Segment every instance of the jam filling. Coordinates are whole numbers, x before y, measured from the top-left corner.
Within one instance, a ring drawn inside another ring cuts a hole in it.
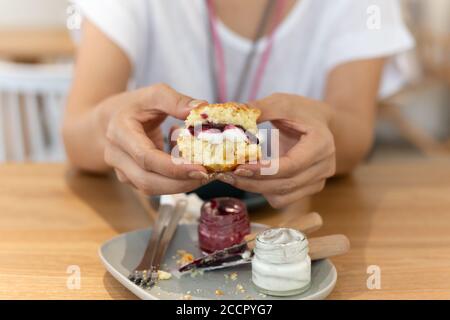
[[[202,124],[201,128],[201,132],[211,130],[215,131],[219,133],[224,132],[225,130],[234,129],[236,128],[240,129],[245,133],[251,144],[259,144],[259,139],[253,134],[247,131],[241,126],[237,125],[225,124],[217,124],[209,122]],[[193,137],[195,135],[194,130],[195,132],[194,126],[189,126],[188,130]]]

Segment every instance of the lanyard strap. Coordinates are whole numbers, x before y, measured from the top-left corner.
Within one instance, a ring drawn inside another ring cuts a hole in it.
[[[256,52],[257,42],[261,37],[268,23],[274,2],[276,2],[274,23],[270,29],[268,39],[255,73],[253,81],[250,86],[250,91],[249,100],[256,99],[273,48],[274,36],[277,27],[282,18],[286,2],[285,0],[267,0],[269,1],[263,16],[251,49],[246,58],[244,67],[242,70],[234,100],[239,102],[241,99],[243,85],[249,73],[250,67],[254,59]],[[218,102],[223,102],[227,101],[226,64],[224,51],[218,31],[217,22],[217,17],[214,9],[213,0],[206,0],[207,4],[211,41],[213,45],[212,56],[215,63],[212,63],[216,93]]]

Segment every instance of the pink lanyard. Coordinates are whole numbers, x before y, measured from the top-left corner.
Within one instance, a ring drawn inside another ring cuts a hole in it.
[[[215,59],[217,63],[217,86],[219,102],[227,102],[226,66],[224,50],[218,32],[217,21],[217,17],[214,9],[213,0],[207,0],[207,5],[211,30]],[[265,47],[258,65],[250,89],[249,101],[255,100],[258,94],[271,54],[273,47],[274,35],[277,27],[282,18],[282,16],[286,4],[286,0],[277,0],[275,11],[275,20],[268,36],[266,47]]]

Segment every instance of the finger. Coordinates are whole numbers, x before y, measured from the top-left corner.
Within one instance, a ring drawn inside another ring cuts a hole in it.
[[[118,182],[125,183],[129,183],[130,181],[126,175],[120,170],[116,168],[117,169],[114,169],[116,175],[118,180],[120,181]]]
[[[155,146],[158,150],[164,150],[164,136],[160,128],[159,127],[154,130],[150,131],[150,132],[145,130],[147,136]]]
[[[105,153],[105,159],[107,163],[124,173],[134,186],[139,190],[149,195],[171,194],[191,191],[201,186],[202,182],[195,180],[177,180],[168,178],[152,172],[148,172],[144,170],[134,162],[134,160],[126,153],[117,147],[111,146]]]
[[[318,103],[317,101],[300,96],[282,93],[276,93],[262,99],[250,102],[249,105],[254,108],[261,110],[261,114],[258,120],[259,123],[268,121],[281,120],[291,120],[296,118],[296,108],[292,104],[294,100],[296,105],[300,105],[304,108],[314,108]]]
[[[200,165],[188,164],[183,164],[175,160],[168,154],[156,148],[152,141],[148,138],[139,122],[129,119],[115,119],[108,130],[107,137],[110,142],[123,150],[132,157],[137,164],[144,170],[156,172],[167,177],[175,179],[197,179],[201,180],[207,177],[206,169]]]
[[[117,177],[119,181],[119,182],[132,186],[132,187],[137,189],[136,187],[126,175],[120,170],[116,168],[114,170]]]
[[[262,112],[258,120],[259,123],[267,121],[275,120],[280,119],[289,119],[288,114],[288,108],[286,104],[287,100],[283,97],[281,98],[282,94],[274,94],[259,100],[253,101],[248,103],[250,107],[258,109]],[[290,109],[292,116],[292,105]]]
[[[156,110],[167,115],[170,115],[176,118],[183,120],[186,118],[191,110],[202,105],[208,104],[208,102],[204,100],[197,100],[182,94],[165,84],[157,84],[150,87],[146,90],[147,98],[145,101],[147,101],[147,110]]]
[[[306,197],[321,192],[325,186],[326,180],[322,180],[314,184],[306,186],[303,188],[299,189],[294,192],[284,195],[274,195],[272,194],[264,195],[267,200],[271,205],[272,207],[277,208],[282,208]]]
[[[149,96],[145,100],[147,104],[142,110],[138,109],[125,109],[115,117],[108,129],[107,136],[110,141],[119,146],[124,150],[145,170],[157,172],[168,177],[181,179],[194,178],[204,179],[207,171],[202,167],[198,165],[183,165],[178,162],[175,164],[171,157],[156,147],[146,135],[142,123],[154,117],[158,118],[162,114],[169,114],[175,117],[181,118],[185,118],[192,108],[208,102],[196,100],[177,92],[168,86],[163,84],[151,86],[145,93]]]
[[[315,164],[306,170],[292,177],[288,178],[265,180],[264,183],[256,179],[241,177],[231,174],[227,174],[228,177],[223,178],[223,174],[218,176],[218,179],[222,181],[233,185],[238,188],[249,192],[278,194],[282,195],[291,193],[298,189],[310,184],[316,183],[318,181],[323,180],[333,175],[335,170],[334,159],[330,158],[321,161]]]
[[[238,166],[234,172],[238,176],[249,177],[260,180],[267,180],[285,178],[289,178],[323,160],[334,156],[335,151],[334,140],[331,134],[323,132],[319,129],[311,130],[303,135],[299,142],[282,157],[268,160],[268,163],[262,162],[255,164],[245,164]]]

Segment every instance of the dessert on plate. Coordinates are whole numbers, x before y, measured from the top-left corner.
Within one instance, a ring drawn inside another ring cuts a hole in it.
[[[182,158],[191,163],[200,164],[207,168],[209,172],[224,172],[234,170],[238,165],[258,161],[261,157],[261,150],[257,133],[257,120],[260,115],[260,110],[248,107],[247,105],[233,102],[221,104],[211,104],[198,107],[191,111],[185,122],[185,128],[178,137],[177,142]]]

